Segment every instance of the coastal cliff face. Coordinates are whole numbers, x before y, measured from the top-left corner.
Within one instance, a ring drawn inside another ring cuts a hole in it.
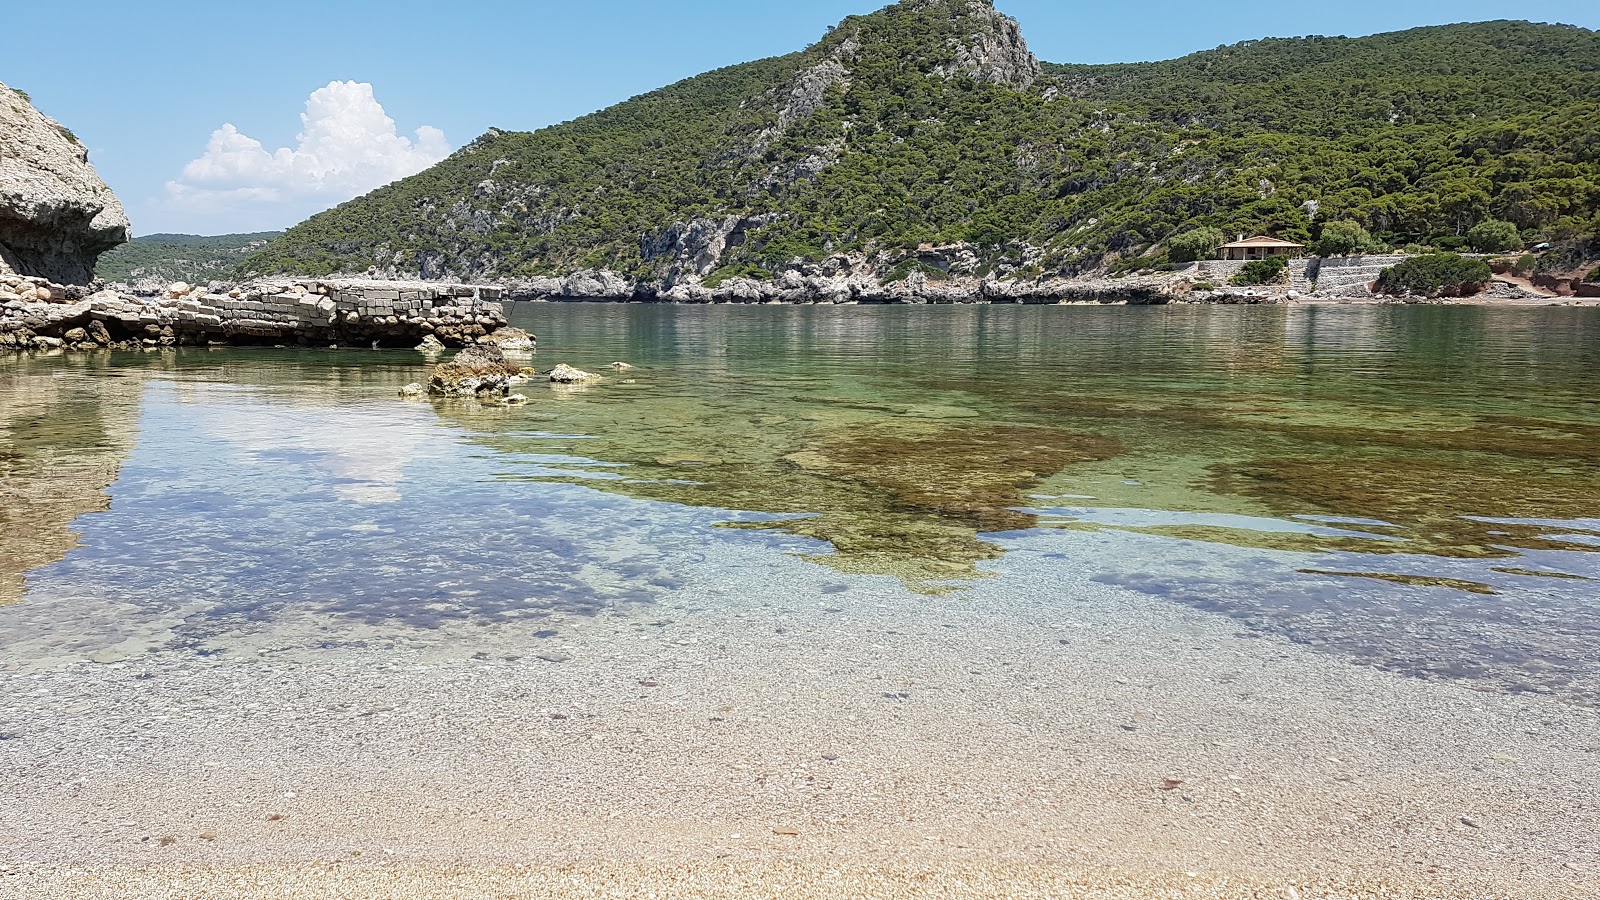
[[[37,276],[59,283],[78,285],[91,283],[98,255],[128,240],[130,224],[120,203],[88,162],[88,151],[68,129],[34,109],[26,95],[0,83],[0,273]]]

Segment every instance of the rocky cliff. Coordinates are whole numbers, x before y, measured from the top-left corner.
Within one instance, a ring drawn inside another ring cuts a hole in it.
[[[87,150],[70,130],[34,109],[26,95],[0,83],[0,272],[42,277],[60,283],[79,285],[90,283],[98,255],[128,240],[130,226],[121,204],[89,164]]]

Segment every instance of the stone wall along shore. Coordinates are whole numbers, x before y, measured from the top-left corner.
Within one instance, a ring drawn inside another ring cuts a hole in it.
[[[446,346],[465,346],[495,333],[506,324],[501,288],[462,284],[331,279],[284,279],[265,281],[223,290],[174,283],[162,296],[146,297],[110,290],[92,292],[82,287],[57,285],[43,278],[0,274],[0,351],[151,347],[185,345],[336,345],[412,347],[430,334]]]

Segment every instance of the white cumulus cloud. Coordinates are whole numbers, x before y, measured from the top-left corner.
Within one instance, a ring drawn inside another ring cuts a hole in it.
[[[168,214],[195,221],[194,230],[252,231],[283,227],[388,183],[419,172],[446,157],[451,151],[442,130],[424,124],[410,138],[399,134],[368,83],[333,81],[309,95],[295,146],[270,150],[229,123],[213,132],[202,155],[187,163],[178,179],[166,183]]]

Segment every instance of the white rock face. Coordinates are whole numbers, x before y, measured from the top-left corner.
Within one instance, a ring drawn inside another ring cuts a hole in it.
[[[1031,86],[1041,74],[1041,64],[1028,48],[1018,23],[983,0],[970,0],[967,13],[982,23],[982,30],[964,40],[952,41],[953,63],[939,68],[940,75],[965,74],[979,81],[1025,89]]]
[[[128,240],[130,225],[121,204],[89,164],[87,151],[66,128],[35,110],[24,95],[0,83],[0,270],[43,277],[58,283],[80,285],[92,282],[94,263],[100,254]]]

